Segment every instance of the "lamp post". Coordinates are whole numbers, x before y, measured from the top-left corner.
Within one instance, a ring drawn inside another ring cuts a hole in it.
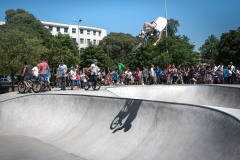
[[[165,1],[165,17],[167,20],[167,5],[166,2],[167,4],[166,0]],[[166,38],[167,36],[167,24],[166,26]]]
[[[168,28],[167,27],[168,23],[167,22],[166,29],[166,42],[167,54],[168,52],[168,45],[167,38],[168,34],[167,30]],[[167,20],[167,4],[166,0],[165,1],[165,17]]]
[[[74,22],[78,22],[78,34],[77,32],[78,36],[78,41],[77,39],[78,45],[78,51],[80,57],[80,32],[79,23],[83,21],[82,19],[76,20],[77,19],[73,19]]]

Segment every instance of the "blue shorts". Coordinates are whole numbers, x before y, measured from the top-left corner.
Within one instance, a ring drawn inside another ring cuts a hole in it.
[[[45,83],[46,81],[47,83],[47,78],[46,74],[41,74],[40,73],[39,78],[40,81]]]
[[[75,81],[77,82],[77,86],[80,86],[81,83],[80,80]]]

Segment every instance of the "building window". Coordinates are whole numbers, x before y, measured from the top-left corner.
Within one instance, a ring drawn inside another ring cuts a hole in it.
[[[76,42],[76,38],[72,38],[72,41],[75,42]]]
[[[96,31],[93,31],[93,35],[96,35]]]
[[[76,28],[72,28],[72,33],[76,33]]]
[[[80,44],[84,44],[84,39],[82,38],[80,38]]]
[[[60,32],[60,27],[57,27],[57,32]]]
[[[99,32],[99,36],[101,36],[101,32]]]
[[[94,38],[93,43],[95,46],[97,43],[97,42]]]
[[[90,35],[90,30],[87,30],[87,35]]]
[[[52,31],[53,29],[53,27],[51,26],[49,26],[49,30]]]
[[[68,33],[68,28],[64,28],[64,33]]]
[[[87,39],[87,43],[88,45],[92,42],[91,41],[90,39]]]
[[[80,29],[80,34],[83,34],[84,32],[84,30],[82,29]]]

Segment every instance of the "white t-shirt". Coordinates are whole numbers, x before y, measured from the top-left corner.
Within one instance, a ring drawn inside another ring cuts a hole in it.
[[[127,78],[131,78],[132,74],[132,72],[130,71],[126,71],[125,73]]]
[[[231,71],[234,72],[235,72],[235,66],[231,65]]]
[[[220,65],[219,64],[218,68],[222,73],[223,71],[223,64],[222,66]]]
[[[161,31],[166,27],[167,23],[167,22],[166,18],[162,17],[159,17],[153,21],[158,25],[154,28],[156,29],[160,31]]]
[[[150,71],[151,76],[154,77],[155,76],[155,72],[153,68],[151,68]]]
[[[72,80],[76,80],[76,70],[72,70],[70,71],[71,79]]]
[[[66,77],[67,75],[66,76],[67,68],[67,67],[64,63],[63,65],[59,65],[58,70],[60,78],[61,77]]]
[[[83,74],[79,76],[82,78],[80,79],[84,82],[87,82],[87,80],[85,76],[87,75]]]
[[[94,64],[91,65],[92,70],[93,74],[94,72],[96,76],[98,72],[98,66]]]
[[[37,66],[36,66],[32,68],[33,73],[35,77],[38,77],[39,72],[38,74],[39,71]]]

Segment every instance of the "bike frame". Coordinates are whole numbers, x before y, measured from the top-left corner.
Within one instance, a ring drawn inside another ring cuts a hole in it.
[[[145,33],[143,36],[141,33],[140,37],[142,38],[142,41],[132,48],[132,52],[136,51],[136,50],[142,46],[142,44],[147,45],[147,42],[150,36],[154,34],[155,29],[150,28],[146,28]]]

